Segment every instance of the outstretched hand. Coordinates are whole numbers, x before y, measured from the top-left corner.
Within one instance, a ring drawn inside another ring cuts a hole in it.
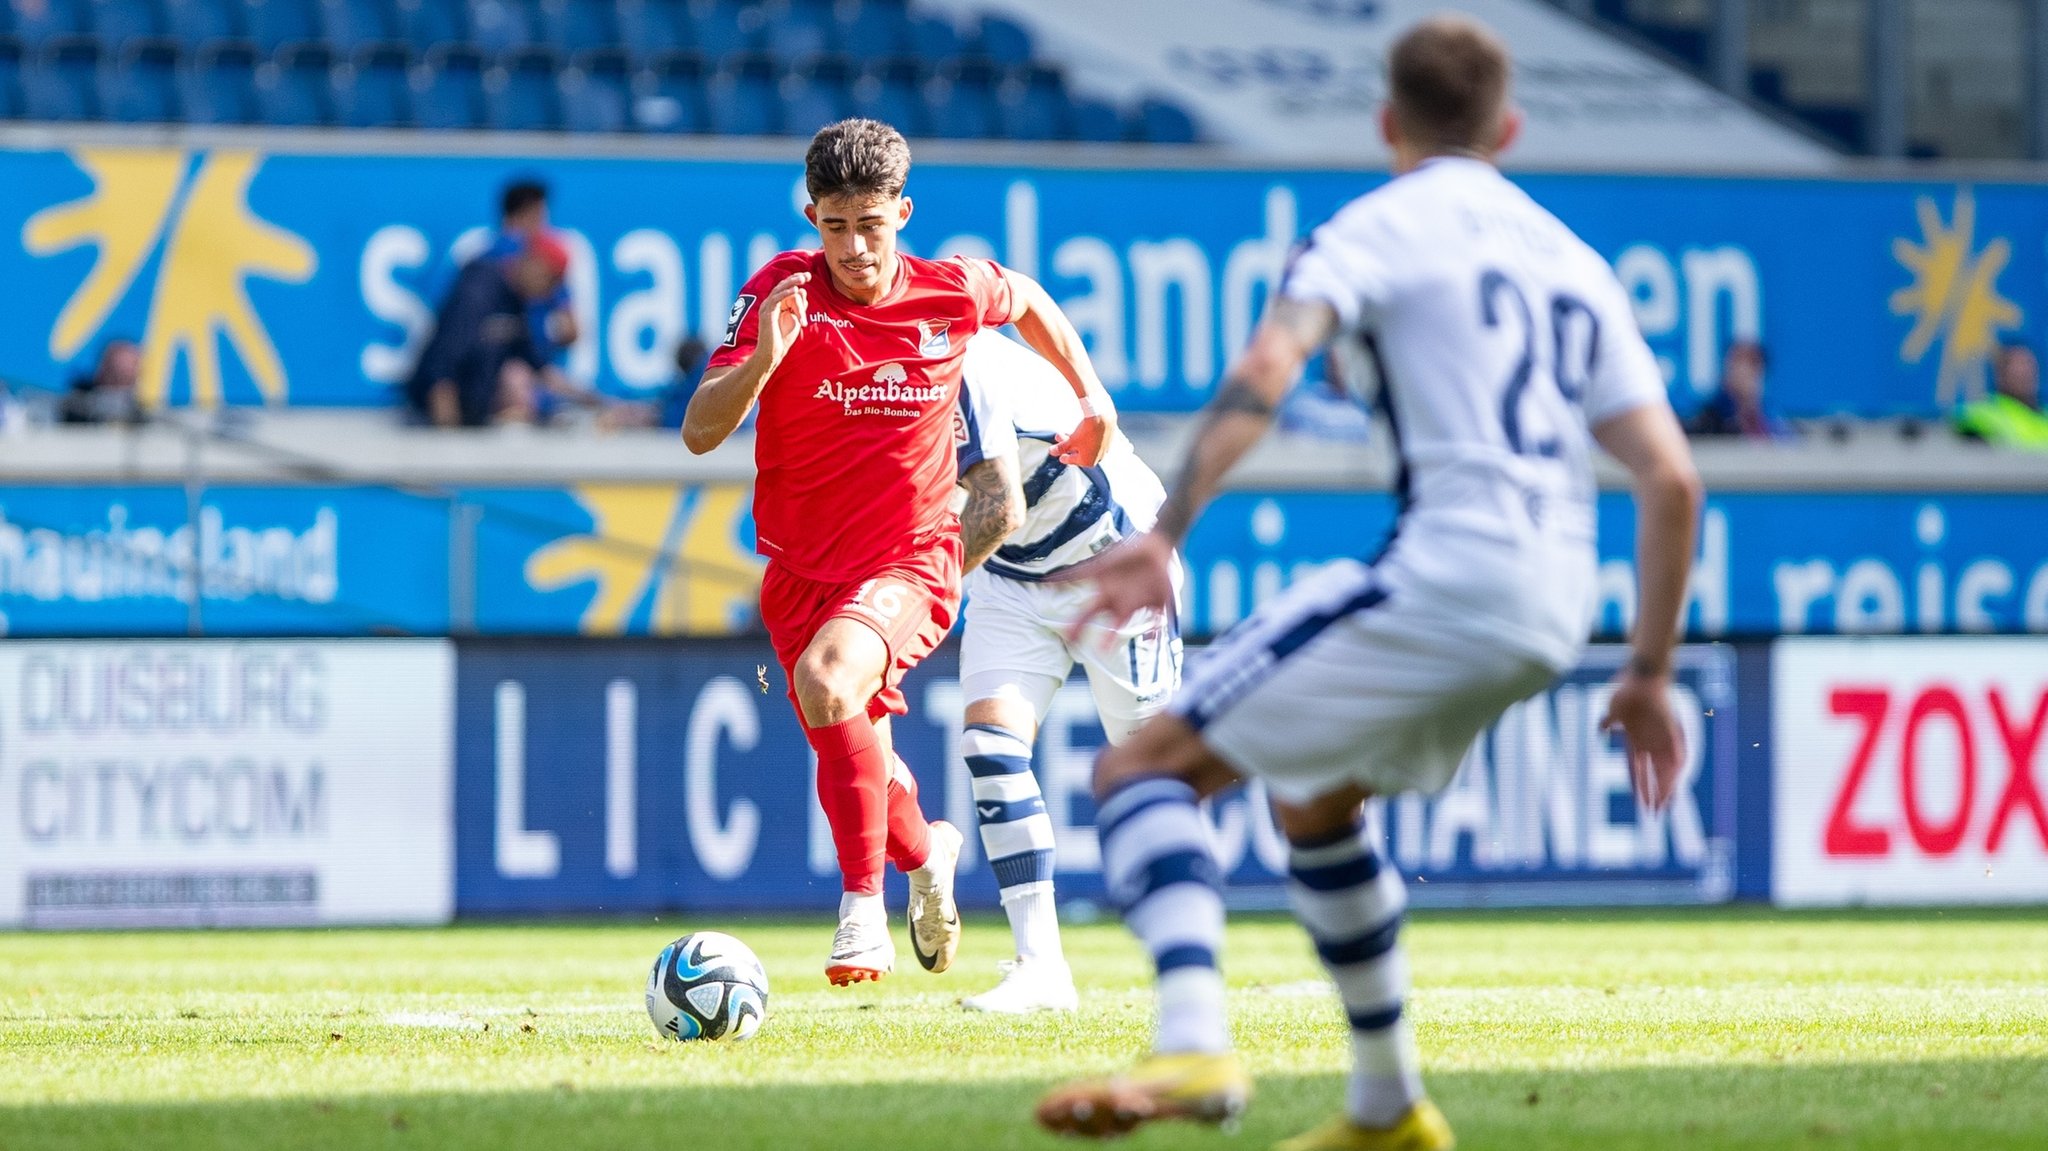
[[[1147,608],[1165,613],[1175,597],[1172,576],[1173,545],[1155,533],[1149,532],[1132,538],[1063,573],[1063,578],[1091,581],[1097,592],[1067,631],[1069,641],[1077,641],[1088,626],[1101,619],[1114,627],[1121,627]]]
[[[1630,667],[1621,673],[1600,728],[1604,732],[1618,728],[1622,732],[1635,795],[1646,811],[1657,812],[1665,809],[1680,785],[1685,755],[1684,735],[1671,704],[1669,675],[1645,675]]]
[[[1052,453],[1061,463],[1086,467],[1099,463],[1113,437],[1115,425],[1111,417],[1097,414],[1084,416],[1072,432],[1057,438],[1052,446]]]

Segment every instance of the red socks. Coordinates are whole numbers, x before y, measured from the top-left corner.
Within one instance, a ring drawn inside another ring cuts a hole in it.
[[[891,753],[892,767],[887,794],[887,848],[889,860],[905,873],[923,866],[929,854],[929,823],[923,815],[917,797],[917,784],[907,765]]]
[[[892,778],[893,755],[881,745],[870,717],[862,714],[825,728],[806,728],[806,737],[819,758],[816,779],[819,800],[832,832],[846,892],[865,895],[880,894],[885,856],[905,872],[923,864],[928,852],[928,826],[916,802],[915,783],[904,770],[902,784]]]

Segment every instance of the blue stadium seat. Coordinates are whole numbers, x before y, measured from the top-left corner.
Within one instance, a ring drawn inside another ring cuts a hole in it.
[[[708,106],[706,69],[701,58],[692,53],[672,53],[650,61],[636,80],[635,120],[643,130],[670,133],[704,134],[712,131]]]
[[[47,0],[39,7],[25,6],[6,0],[12,10],[13,22],[11,33],[30,51],[37,50],[54,41],[86,36],[90,31],[86,19],[87,0]]]
[[[516,131],[554,131],[562,128],[562,111],[559,99],[557,75],[560,70],[559,58],[546,50],[530,49],[501,58],[490,85],[489,122],[492,128]]]
[[[472,39],[483,52],[495,54],[522,50],[540,45],[537,9],[527,0],[468,0]]]
[[[690,18],[684,0],[623,0],[616,14],[622,45],[642,61],[693,49]]]
[[[24,70],[24,101],[26,114],[30,119],[60,121],[89,121],[103,118],[98,89],[98,76],[101,59],[97,42],[87,39],[72,38],[47,42],[30,67]]]
[[[758,7],[742,7],[733,0],[718,0],[711,7],[697,14],[692,24],[692,44],[695,50],[708,61],[731,61],[760,52],[768,38],[766,13]]]
[[[202,45],[188,74],[184,103],[186,121],[200,124],[248,124],[260,120],[255,80],[258,65],[254,50],[244,43],[217,41]]]
[[[415,52],[424,52],[435,46],[470,41],[471,30],[467,6],[459,0],[398,0],[398,12],[404,39],[409,42]]]
[[[1197,142],[1199,134],[1194,122],[1187,112],[1177,104],[1155,98],[1146,98],[1135,113],[1133,138],[1144,142],[1171,144],[1187,144]]]
[[[272,53],[287,44],[317,42],[323,39],[316,5],[305,0],[250,0],[246,13],[248,35],[263,53]]]
[[[91,33],[98,37],[105,49],[117,49],[133,41],[160,37],[166,33],[155,0],[97,0],[87,8]]]
[[[934,16],[917,18],[911,22],[909,29],[910,52],[933,64],[954,60],[964,54],[966,46],[956,26],[949,20]]]
[[[1024,140],[1055,140],[1072,138],[1075,130],[1070,122],[1071,100],[1065,86],[1064,74],[1056,68],[1038,66],[1023,69],[999,90],[1003,132],[1006,138]]]
[[[1023,26],[998,16],[990,15],[983,17],[975,44],[975,54],[987,58],[1000,67],[1013,68],[1029,64],[1034,57],[1031,35]]]
[[[1092,99],[1077,99],[1073,104],[1070,116],[1075,139],[1091,142],[1121,142],[1125,137],[1125,128],[1122,113],[1112,104]]]
[[[162,41],[141,41],[122,51],[118,65],[101,71],[101,104],[104,117],[115,122],[167,124],[183,122],[184,114],[179,90],[180,58],[176,45]]]
[[[324,45],[305,44],[286,49],[272,65],[258,70],[256,90],[258,108],[263,123],[290,126],[328,126],[336,121],[336,102],[334,88],[335,55]]]
[[[419,128],[436,130],[473,130],[483,127],[487,120],[483,56],[474,49],[458,46],[445,46],[433,50],[413,79],[415,88],[414,120]]]
[[[766,51],[786,67],[791,68],[834,50],[833,41],[836,28],[829,11],[810,8],[794,8],[770,25],[764,43]]]
[[[819,57],[785,80],[783,86],[784,107],[782,129],[786,135],[808,137],[825,125],[855,114],[854,83],[857,70],[842,57]]]
[[[410,53],[399,47],[380,47],[359,53],[337,87],[339,97],[337,111],[340,122],[348,127],[404,127],[411,125],[413,103],[409,72],[412,61]]]
[[[917,61],[904,58],[884,62],[871,69],[855,88],[857,114],[891,124],[908,137],[927,137],[930,133],[923,92],[928,75]]]
[[[610,51],[621,44],[617,6],[607,0],[543,0],[542,12],[545,41],[557,52],[567,58],[577,58],[592,53]]]
[[[876,61],[900,55],[910,50],[909,35],[909,20],[902,6],[869,2],[844,10],[835,35],[837,50],[858,59]]]
[[[21,84],[22,78],[22,52],[20,44],[10,37],[0,38],[0,120],[13,120],[23,118],[24,112]]]
[[[235,0],[165,0],[163,9],[167,34],[191,47],[210,42],[243,38],[246,32],[242,19],[243,6]]]
[[[632,130],[633,94],[625,56],[616,52],[585,54],[580,65],[563,71],[560,79],[564,127],[575,132],[621,133]]]
[[[337,53],[350,55],[369,46],[399,42],[402,38],[397,8],[387,0],[322,0],[323,16],[329,46]]]
[[[727,135],[757,136],[774,135],[779,132],[782,101],[777,72],[770,60],[757,56],[728,61],[712,79],[707,92],[710,119],[715,131]]]
[[[957,70],[953,75],[940,77],[927,84],[926,97],[933,134],[941,138],[964,139],[986,139],[1000,137],[1001,127],[993,78],[989,70],[976,68]]]

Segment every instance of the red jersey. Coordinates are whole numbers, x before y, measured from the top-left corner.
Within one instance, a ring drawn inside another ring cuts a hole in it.
[[[789,274],[809,271],[807,321],[760,394],[756,436],[757,477],[754,500],[758,553],[806,578],[821,581],[852,580],[928,548],[942,532],[959,530],[948,505],[957,480],[953,428],[967,340],[979,330],[1010,323],[1014,307],[1007,281],[993,262],[965,257],[938,261],[900,255],[896,280],[876,304],[857,304],[838,291],[823,253],[795,250],[775,257],[747,282],[731,309],[725,341],[708,362],[714,368],[740,364],[756,349],[760,319],[758,304]]]

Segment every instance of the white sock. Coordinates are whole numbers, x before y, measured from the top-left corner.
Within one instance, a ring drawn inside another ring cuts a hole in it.
[[[885,922],[888,917],[882,893],[866,894],[844,892],[840,902],[839,916],[842,921],[854,919],[867,923]]]
[[[1122,910],[1126,924],[1153,957],[1158,977],[1158,1016],[1155,1050],[1160,1053],[1223,1052],[1229,1049],[1223,982],[1218,961],[1224,933],[1224,915],[1214,860],[1209,856],[1209,826],[1200,812],[1193,788],[1180,780],[1152,777],[1125,783],[1100,805],[1097,816],[1106,890]]]
[[[1229,1050],[1224,981],[1218,968],[1191,966],[1168,971],[1159,976],[1157,985],[1158,1019],[1154,1048],[1160,1054],[1193,1052],[1220,1053]]]
[[[1002,891],[1002,903],[1011,927],[1018,957],[1026,961],[1064,962],[1054,895],[1050,883],[1020,885]]]

